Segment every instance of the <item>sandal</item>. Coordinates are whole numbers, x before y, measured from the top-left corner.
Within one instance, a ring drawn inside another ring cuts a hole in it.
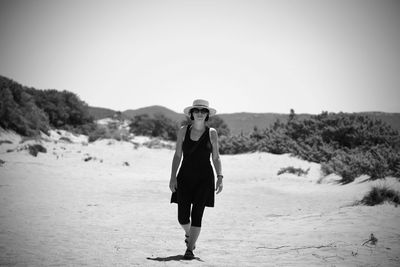
[[[188,249],[187,249],[183,257],[184,259],[189,260],[193,260],[195,257],[193,253],[193,251],[192,251]]]
[[[185,243],[188,244],[188,241],[189,235],[186,235],[185,233]]]

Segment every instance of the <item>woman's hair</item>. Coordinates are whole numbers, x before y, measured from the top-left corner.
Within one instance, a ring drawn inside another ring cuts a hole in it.
[[[194,118],[193,113],[193,109],[192,109],[189,111],[190,115],[190,118],[193,122]],[[209,119],[209,113],[208,113],[205,119],[205,121],[208,121]]]

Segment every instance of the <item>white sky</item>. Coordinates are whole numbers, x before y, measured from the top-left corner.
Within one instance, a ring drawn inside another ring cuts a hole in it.
[[[146,0],[140,1],[0,0],[0,74],[25,85],[41,89],[70,90],[91,106],[97,106],[119,110],[134,109],[151,105],[162,105],[179,113],[196,98],[206,98],[220,113],[247,112],[273,112],[288,113],[291,108],[300,113],[379,111],[400,112],[400,1],[337,0],[331,1],[318,0],[236,1],[188,1]]]

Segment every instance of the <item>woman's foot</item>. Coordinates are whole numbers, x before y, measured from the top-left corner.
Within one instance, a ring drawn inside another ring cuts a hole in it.
[[[192,251],[188,249],[187,249],[183,257],[185,260],[193,260],[195,257],[193,253],[193,251]]]

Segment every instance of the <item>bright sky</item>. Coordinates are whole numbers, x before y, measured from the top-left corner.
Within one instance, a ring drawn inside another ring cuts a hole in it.
[[[205,98],[221,113],[246,112],[273,112],[288,113],[292,107],[297,113],[380,111],[400,113],[400,1],[338,0],[327,1],[319,0],[234,1],[182,0],[103,1],[95,0],[0,0],[0,74],[25,85],[41,89],[68,90],[74,92],[88,104],[122,111],[160,104],[179,113],[196,98]]]

